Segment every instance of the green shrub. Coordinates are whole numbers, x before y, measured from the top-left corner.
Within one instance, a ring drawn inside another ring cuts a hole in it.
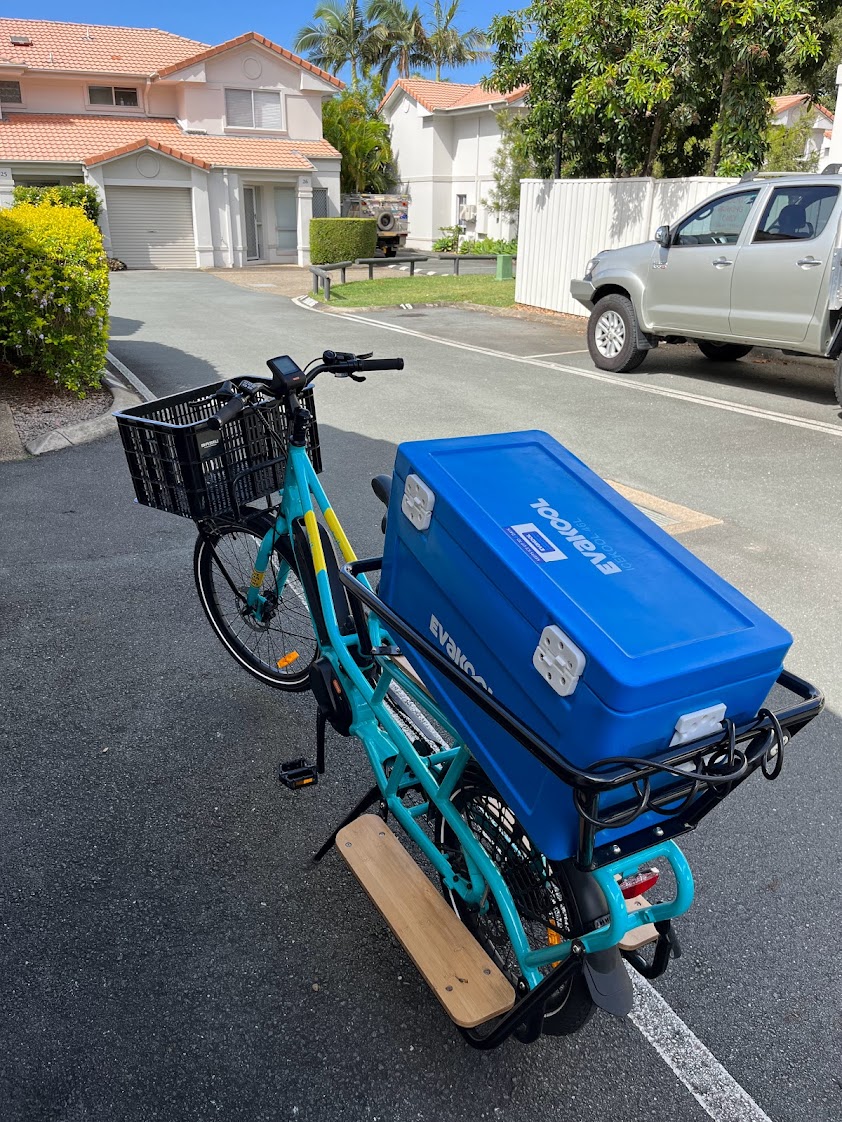
[[[376,219],[326,218],[317,218],[310,221],[310,262],[315,265],[325,264],[374,256],[377,242]]]
[[[459,253],[467,255],[474,254],[500,254],[517,255],[517,239],[507,241],[500,239],[492,239],[485,236],[474,240],[463,240],[459,247]]]
[[[433,251],[438,252],[459,252],[459,245],[460,237],[463,232],[461,226],[455,225],[456,226],[444,227],[439,228],[442,236],[434,241],[432,247]]]
[[[77,183],[69,185],[44,187],[19,185],[13,188],[14,203],[29,203],[34,205],[71,206],[81,207],[92,222],[97,223],[101,209],[100,197],[95,187],[84,183]]]
[[[14,369],[33,370],[83,397],[85,389],[97,385],[104,366],[108,337],[108,271],[100,232],[78,207],[20,205],[0,211],[0,354]]]

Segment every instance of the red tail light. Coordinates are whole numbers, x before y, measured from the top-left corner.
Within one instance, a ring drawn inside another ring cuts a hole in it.
[[[620,889],[625,899],[632,899],[642,895],[654,887],[659,877],[659,870],[654,867],[642,870],[618,882]]]

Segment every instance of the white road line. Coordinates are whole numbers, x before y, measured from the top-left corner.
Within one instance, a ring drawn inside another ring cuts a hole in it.
[[[552,357],[560,355],[573,354],[588,353],[586,347],[585,349],[565,351],[561,352],[550,352],[542,354],[535,354],[523,356],[523,357],[532,359],[533,358],[543,358]]]
[[[402,326],[390,324],[361,315],[330,310],[327,314],[346,315],[358,322],[382,329],[431,341],[442,345],[519,363],[557,370],[587,379],[601,382],[637,392],[642,392],[743,415],[842,438],[842,425],[785,414],[755,406],[722,400],[701,395],[642,383],[598,371],[588,371],[558,363],[518,355],[442,338]]]
[[[735,1080],[679,1017],[656,990],[632,968],[628,967],[635,993],[635,1005],[630,1015],[630,1019],[680,1081],[684,1084],[708,1115],[717,1122],[773,1122],[770,1118]]]

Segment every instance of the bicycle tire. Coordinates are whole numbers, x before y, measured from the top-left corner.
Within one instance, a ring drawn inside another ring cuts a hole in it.
[[[565,879],[532,844],[516,817],[477,764],[468,765],[450,799],[478,840],[500,870],[513,898],[531,945],[546,945],[550,926],[556,930],[561,938],[568,938],[577,911]],[[462,897],[442,882],[443,894],[463,923],[517,990],[522,990],[524,982],[519,970],[515,953],[492,894],[484,912],[470,908]],[[570,980],[552,999],[552,1008],[545,1008],[541,1031],[547,1035],[569,1035],[582,1029],[596,1010],[581,971],[577,971]],[[449,857],[458,871],[467,871],[462,850],[444,817],[437,812],[434,828],[436,843]]]
[[[270,515],[259,514],[247,521],[218,524],[198,535],[194,551],[194,577],[200,602],[213,630],[231,656],[249,673],[263,683],[285,692],[303,692],[310,688],[309,667],[318,656],[319,648],[295,558],[287,540],[279,537],[263,579],[261,593],[276,601],[268,617],[259,621],[245,606],[245,596],[250,586],[254,559],[263,536],[274,525]],[[278,575],[282,565],[289,573],[278,591]],[[277,665],[293,656],[297,656],[285,666]]]

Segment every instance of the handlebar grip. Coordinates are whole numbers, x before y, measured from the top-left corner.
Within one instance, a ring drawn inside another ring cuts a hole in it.
[[[245,401],[241,396],[235,395],[222,405],[214,414],[209,417],[207,422],[210,426],[218,428],[240,415],[245,407]]]
[[[368,359],[358,360],[354,365],[356,370],[365,371],[390,370],[401,370],[405,367],[403,358],[392,358],[390,359]]]

